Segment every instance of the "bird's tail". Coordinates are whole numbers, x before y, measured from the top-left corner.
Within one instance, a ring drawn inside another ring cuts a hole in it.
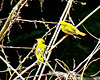
[[[84,33],[79,31],[78,34],[82,36],[83,36],[87,35]]]

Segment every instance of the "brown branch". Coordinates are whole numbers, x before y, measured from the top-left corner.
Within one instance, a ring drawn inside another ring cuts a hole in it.
[[[100,73],[100,71],[99,71],[93,75],[91,75],[89,76],[93,77]]]
[[[2,46],[2,48],[8,48],[19,49],[32,49],[32,47],[16,47],[10,46],[6,46],[0,45],[0,48]]]
[[[0,43],[3,38],[4,34],[10,23],[13,18],[15,17],[14,14],[20,7],[24,2],[26,0],[20,0],[15,6],[12,10],[8,17],[8,18],[5,23],[0,32]]]
[[[1,6],[0,11],[3,9],[4,1],[4,0],[2,0],[1,4],[0,8]]]
[[[35,22],[42,23],[46,23],[57,24],[57,22],[52,22],[46,21],[34,20],[30,20],[22,19],[18,19],[16,20],[27,22]]]

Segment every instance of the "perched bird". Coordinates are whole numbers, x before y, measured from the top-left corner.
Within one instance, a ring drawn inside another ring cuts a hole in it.
[[[38,62],[37,60],[37,64],[41,64],[39,63],[43,62],[43,56],[45,55],[46,49],[45,41],[41,38],[38,38],[37,40],[37,44],[35,54],[37,58]]]
[[[61,28],[63,32],[69,35],[72,35],[76,38],[80,38],[75,35],[78,35],[85,36],[86,34],[82,32],[79,31],[76,27],[69,23],[64,21],[60,21],[59,23],[61,24]]]

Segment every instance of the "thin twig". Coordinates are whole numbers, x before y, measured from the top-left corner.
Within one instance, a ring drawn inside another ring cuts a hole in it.
[[[2,46],[4,46],[2,45],[4,44],[0,45],[1,50],[6,60],[6,62],[10,62],[8,60],[8,57],[5,52]],[[10,67],[8,65],[9,72],[11,76],[11,74]]]
[[[32,49],[32,47],[18,47],[10,46],[6,46],[0,45],[1,46],[3,47],[1,48],[8,48],[19,49]]]
[[[24,58],[20,63],[17,68],[18,69],[25,61],[25,60],[29,58],[29,56],[35,49],[36,44],[34,44],[32,49],[28,54],[25,58],[24,56]],[[11,79],[14,74],[14,72],[10,78],[8,79],[11,80]]]
[[[43,38],[55,28],[57,27],[55,25],[54,27],[49,30],[49,31],[45,33],[46,34],[42,36],[44,37],[41,38]]]
[[[66,65],[67,69],[62,66],[61,63],[63,63],[65,65],[65,63],[62,61],[58,59],[55,59],[56,62],[66,71],[67,75],[70,70],[69,67]],[[61,62],[61,63],[60,63]],[[68,70],[67,70],[68,69]]]
[[[73,71],[75,71],[84,63],[88,60],[92,53],[93,55],[94,51],[96,51],[98,44],[99,46],[99,40],[98,42],[94,49],[89,56],[85,59],[83,59],[85,60],[81,62]]]
[[[24,70],[20,73],[20,75],[24,75],[23,74],[34,66],[36,65],[37,61],[34,62],[34,63],[29,66]],[[21,77],[18,75],[18,76],[13,79],[13,80],[17,80],[17,78]]]
[[[3,18],[1,19],[0,20],[0,21],[5,20],[8,18]]]
[[[98,40],[100,39],[98,38],[88,31],[84,25],[82,24],[83,27],[89,35]]]
[[[89,76],[93,77],[100,73],[100,71],[99,71],[93,75],[91,75]]]
[[[89,65],[96,61],[100,59],[100,57],[98,58],[93,60],[87,65],[86,70],[89,66]]]
[[[8,66],[19,76],[22,80],[26,80],[13,68],[10,64],[8,64],[4,58],[0,56],[0,59],[4,61],[6,64]]]
[[[29,22],[33,22],[44,23],[56,24],[57,24],[57,22],[53,22],[45,21],[36,20],[32,20],[20,19],[16,19],[19,21]]]
[[[4,1],[4,0],[2,0],[1,3],[0,8],[1,6],[0,11],[3,9]]]
[[[57,45],[61,43],[65,38],[69,36],[70,35],[66,35],[62,38],[54,45],[52,47],[47,53],[47,54],[52,51],[56,46],[57,48]]]
[[[90,60],[96,52],[100,49],[99,44],[100,44],[100,40],[99,40],[96,46],[92,52],[88,57],[88,59],[84,66],[83,70],[81,74],[81,80],[83,79],[83,74],[86,69],[87,66]]]
[[[27,80],[28,80],[28,79],[30,75],[35,69],[33,69],[33,71],[32,69],[30,73],[29,73],[27,78],[25,79]]]
[[[82,24],[84,22],[92,15],[98,10],[100,9],[100,6],[99,6],[95,9],[89,14],[79,23],[75,26],[76,28]]]
[[[52,67],[47,61],[46,58],[44,58],[45,62],[53,72],[57,77],[59,80],[60,80],[59,76],[57,75],[55,71]]]
[[[34,51],[36,44],[34,44],[32,49],[28,54],[25,58],[24,56],[24,58],[20,63],[17,68],[17,69],[24,63],[26,59],[28,59],[30,54]],[[13,72],[12,75],[9,79],[10,80],[11,80],[11,79],[14,74]]]
[[[40,64],[36,72],[35,76],[33,80],[36,80],[36,76],[37,76],[41,68],[42,64]]]
[[[53,73],[45,73],[47,74],[42,74],[42,76],[52,75],[56,75]],[[26,80],[28,78],[39,77],[41,75],[33,76],[35,75],[27,77],[26,76]]]

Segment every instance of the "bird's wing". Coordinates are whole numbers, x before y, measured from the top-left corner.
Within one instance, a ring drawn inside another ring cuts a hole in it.
[[[67,26],[63,27],[63,31],[66,33],[71,35],[76,34],[75,31],[75,29],[73,25],[69,24],[70,25],[65,25]]]
[[[44,44],[39,45],[38,47],[42,53],[43,54],[45,54],[46,49],[46,45]]]

